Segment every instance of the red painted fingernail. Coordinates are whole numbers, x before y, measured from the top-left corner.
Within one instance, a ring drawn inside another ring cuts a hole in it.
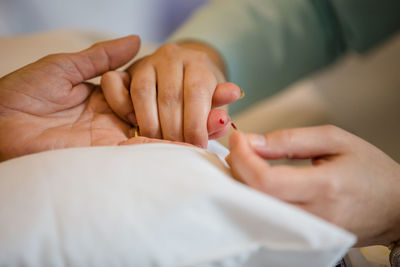
[[[222,118],[220,118],[219,121],[219,123],[223,125],[224,123],[225,125],[225,120]]]
[[[236,129],[237,131],[237,129],[236,125],[232,122],[231,121],[231,125],[235,131]]]

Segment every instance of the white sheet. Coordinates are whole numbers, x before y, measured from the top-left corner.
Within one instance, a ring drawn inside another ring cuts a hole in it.
[[[214,153],[199,149],[167,144],[148,144],[134,146],[83,148],[69,149],[40,153],[0,163],[0,266],[275,266],[332,266],[355,242],[354,236],[317,218],[284,203],[246,187],[230,178],[229,170]]]

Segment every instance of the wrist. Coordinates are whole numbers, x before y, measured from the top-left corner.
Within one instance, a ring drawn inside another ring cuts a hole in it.
[[[185,40],[187,41],[178,42],[177,44],[182,47],[202,52],[206,53],[213,63],[217,66],[220,71],[224,74],[225,78],[227,77],[227,70],[226,65],[222,56],[216,49],[209,45],[201,42],[189,40]]]

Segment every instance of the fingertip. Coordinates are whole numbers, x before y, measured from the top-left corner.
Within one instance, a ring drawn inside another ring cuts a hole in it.
[[[218,85],[217,84],[213,97],[212,105],[216,107],[233,103],[242,98],[244,94],[242,90],[236,84],[232,83],[223,83]]]
[[[115,79],[116,73],[116,71],[112,70],[110,71],[108,71],[102,75],[101,74],[100,84],[102,88],[110,86],[110,85],[114,83],[111,82]]]
[[[232,161],[245,160],[243,159],[251,157],[256,154],[255,153],[248,142],[245,134],[239,131],[234,131],[231,135],[229,139],[229,145],[232,156]]]
[[[131,34],[129,35],[128,35],[120,37],[110,40],[104,41],[107,42],[113,42],[118,40],[131,39],[136,41],[140,41],[140,36],[136,34]]]
[[[85,50],[75,53],[71,54],[71,56],[75,57],[76,62],[83,62],[88,59],[92,62],[92,66],[94,66],[87,74],[83,75],[85,80],[102,74],[106,71],[115,69],[125,64],[135,57],[140,47],[140,40],[139,36],[135,35],[131,35],[123,37],[96,43],[89,48]]]
[[[133,34],[132,35],[124,36],[126,37],[119,38],[119,40],[128,41],[132,42],[133,46],[131,47],[135,50],[139,50],[141,43],[141,39],[139,35]]]
[[[136,50],[138,50],[139,49],[141,44],[141,40],[140,36],[135,34],[131,34],[131,35],[124,36],[122,37],[116,38],[112,40],[105,41],[104,43],[118,42],[125,43],[131,42],[132,45],[134,45],[130,47],[133,48]]]
[[[105,73],[101,76],[100,82],[102,89],[104,86],[108,86],[110,80],[113,79],[114,74],[112,73],[116,71],[109,71]]]
[[[239,86],[234,83],[228,82],[218,85],[221,89],[222,90],[226,90],[230,92],[231,97],[237,100],[242,97],[243,93],[243,92]]]
[[[239,131],[235,131],[230,135],[229,140],[229,146],[231,150],[235,149],[240,142],[243,137],[243,133],[242,133]]]
[[[237,180],[242,181],[246,184],[258,190],[262,190],[262,173],[268,168],[268,164],[258,157],[250,147],[247,141],[244,133],[236,131],[230,136],[229,144],[230,142],[230,157],[228,158],[231,169],[233,175]]]
[[[230,119],[228,115],[224,110],[218,109],[211,109],[208,118],[207,125],[208,135],[212,135],[220,131],[226,129],[229,124]]]

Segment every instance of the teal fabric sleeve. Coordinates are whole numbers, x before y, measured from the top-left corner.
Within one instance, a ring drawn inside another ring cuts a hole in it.
[[[189,39],[204,42],[216,48],[224,58],[227,64],[230,80],[238,84],[246,92],[246,97],[231,106],[231,112],[235,113],[287,86],[292,82],[315,70],[332,62],[349,47],[361,50],[367,48],[379,39],[381,39],[398,26],[397,20],[393,18],[392,27],[382,34],[377,29],[375,34],[369,34],[370,30],[362,28],[362,14],[353,17],[351,13],[356,12],[357,4],[362,6],[362,2],[368,2],[370,6],[379,5],[382,1],[366,0],[237,0],[214,0],[207,4],[193,15],[169,40],[173,41]],[[355,31],[360,31],[358,35],[347,34]],[[377,40],[366,42],[373,37]],[[388,25],[380,23],[379,27]]]
[[[338,20],[343,31],[345,41],[348,47],[362,53],[393,34],[400,29],[400,0],[330,0],[337,14]]]

